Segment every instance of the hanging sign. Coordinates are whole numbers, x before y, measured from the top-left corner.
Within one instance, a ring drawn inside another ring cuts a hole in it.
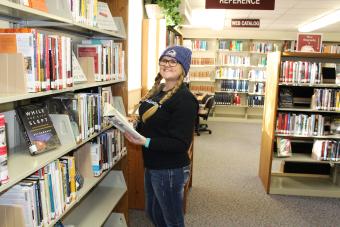
[[[275,2],[275,0],[206,0],[205,7],[207,9],[235,9],[254,10],[274,10]]]
[[[311,34],[313,33],[298,33],[297,38],[297,51],[304,52],[321,52],[322,40],[322,34],[317,33]]]
[[[231,22],[231,27],[242,27],[255,28],[259,28],[260,26],[260,19],[232,19]]]

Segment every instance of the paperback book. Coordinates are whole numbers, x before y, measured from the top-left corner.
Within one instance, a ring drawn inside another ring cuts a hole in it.
[[[60,145],[60,141],[58,137],[52,122],[48,113],[47,107],[42,104],[30,104],[32,105],[18,106],[16,109],[16,114],[17,120],[22,131],[30,152],[32,155],[55,149]]]

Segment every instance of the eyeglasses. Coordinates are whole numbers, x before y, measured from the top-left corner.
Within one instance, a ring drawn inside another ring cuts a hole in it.
[[[164,59],[164,58],[160,60],[159,63],[160,66],[167,66],[167,65],[171,67],[175,67],[178,63],[175,59]]]

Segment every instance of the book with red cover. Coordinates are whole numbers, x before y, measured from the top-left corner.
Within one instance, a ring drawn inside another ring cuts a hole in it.
[[[15,108],[16,113],[16,117],[27,144],[32,155],[55,149],[60,145],[60,141],[58,137],[52,122],[48,113],[47,107],[43,104],[30,104],[32,105],[19,106]]]

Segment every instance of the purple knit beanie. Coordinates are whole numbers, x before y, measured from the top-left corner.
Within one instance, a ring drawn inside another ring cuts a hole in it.
[[[163,58],[165,56],[171,57],[177,60],[182,66],[185,72],[185,76],[186,76],[190,68],[191,61],[191,57],[192,53],[191,50],[185,47],[181,46],[170,46],[172,47],[168,47],[162,54],[159,59],[159,60]]]

